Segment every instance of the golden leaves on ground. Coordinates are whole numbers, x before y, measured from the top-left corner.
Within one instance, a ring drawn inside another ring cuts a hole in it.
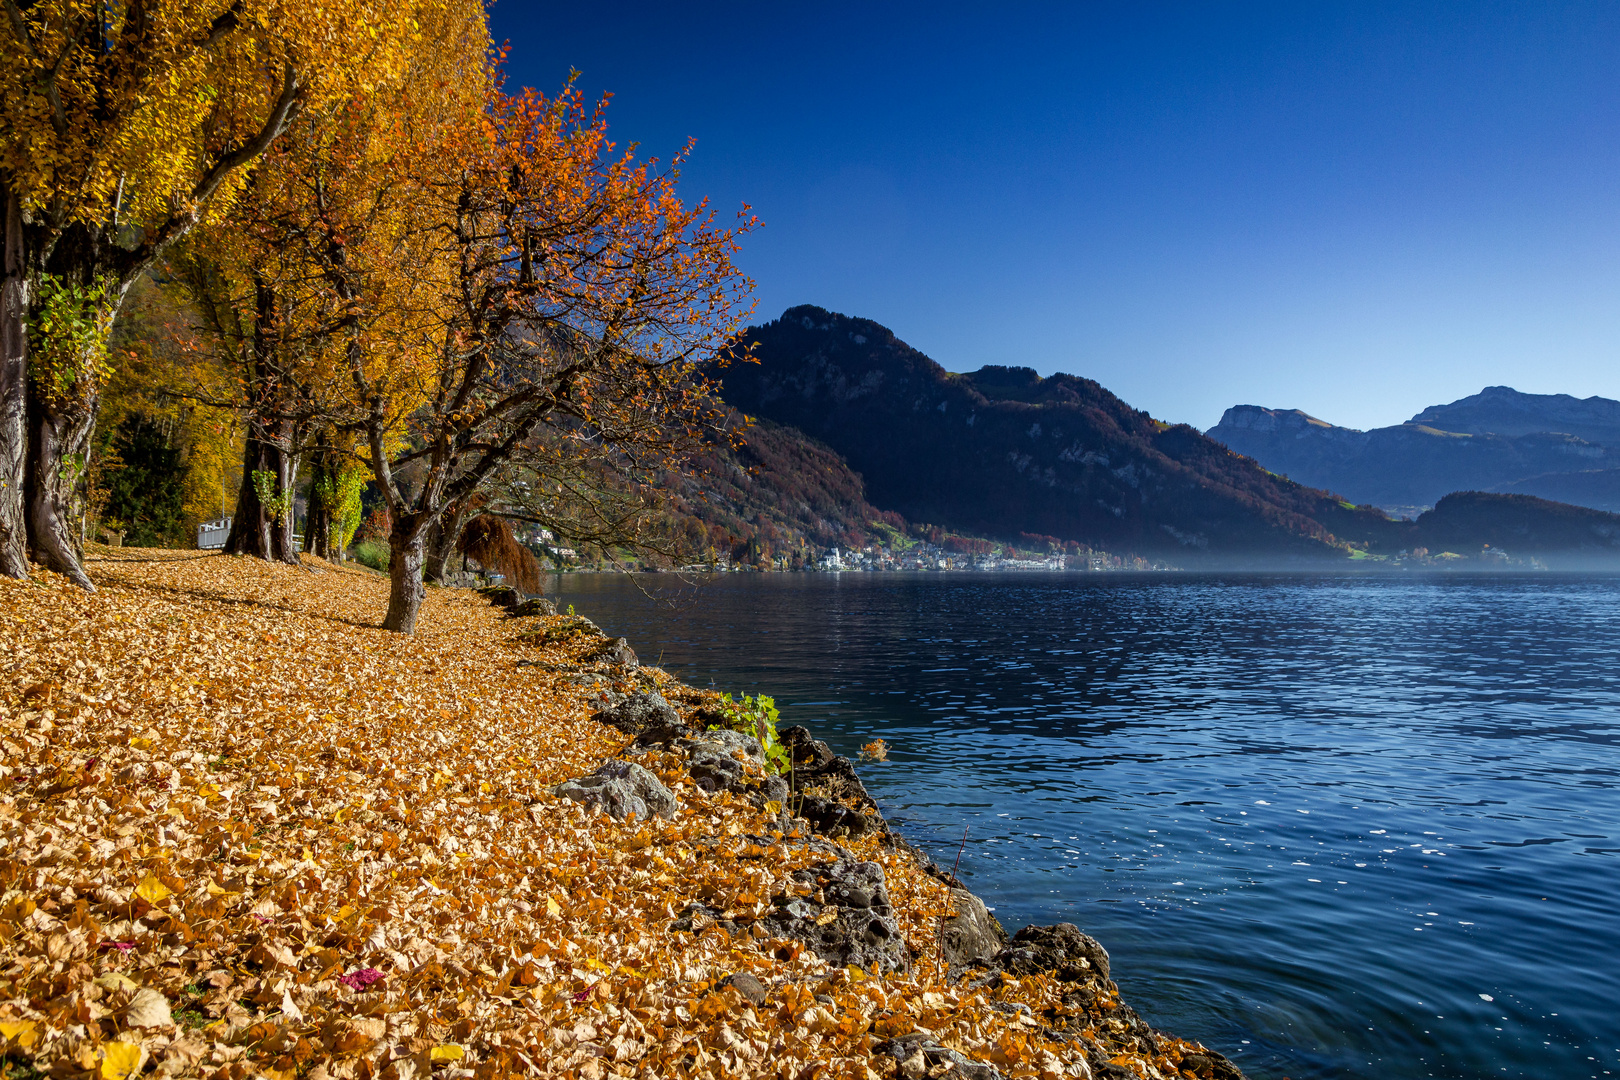
[[[48,574],[32,585],[0,579],[0,1022],[5,1052],[60,1076],[260,1076],[350,1080],[504,1076],[888,1076],[873,1046],[916,1029],[1011,1076],[1069,1076],[1107,1030],[1109,1003],[1082,1010],[1051,977],[1009,978],[973,992],[943,980],[936,928],[950,897],[907,853],[864,839],[851,849],[883,866],[896,918],[915,959],[906,975],[831,967],[797,942],[770,938],[754,920],[798,887],[791,874],[823,858],[742,797],[698,791],[674,753],[635,758],[673,788],[681,805],[673,820],[615,822],[549,792],[625,749],[625,737],[589,719],[584,695],[612,672],[578,663],[589,642],[513,633],[553,622],[542,617],[509,624],[476,593],[431,589],[416,637],[381,632],[387,582],[364,571],[296,568],[222,556],[125,550],[91,559],[99,591],[89,595]],[[672,932],[675,916],[697,899],[743,929],[734,936],[714,923]],[[1131,1059],[1138,1076],[1175,1076],[1182,1045],[1161,1040],[1162,1054]],[[689,707],[704,697],[645,668],[634,676]],[[722,980],[746,972],[769,993],[758,1006]]]

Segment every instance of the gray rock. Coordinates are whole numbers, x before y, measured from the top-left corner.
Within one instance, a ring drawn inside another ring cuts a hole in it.
[[[531,597],[510,608],[509,613],[510,617],[553,616],[557,614],[554,602],[543,597]]]
[[[1002,1080],[1003,1075],[994,1066],[973,1060],[957,1051],[938,1045],[931,1036],[917,1032],[874,1045],[872,1052],[874,1056],[890,1057],[894,1060],[896,1075],[907,1080],[922,1080],[941,1066],[949,1066],[944,1075],[969,1080]]]
[[[793,725],[779,730],[779,734],[794,764],[792,775],[796,786],[792,804],[793,812],[807,820],[816,833],[832,838],[857,837],[873,832],[887,833],[887,825],[850,762],[832,753],[826,743],[814,739],[803,726]]]
[[[728,729],[718,729],[698,733],[683,742],[682,747],[690,752],[705,752],[720,753],[730,757],[733,750],[740,750],[756,763],[763,764],[765,760],[763,750],[758,740],[752,736]]]
[[[639,667],[639,660],[626,638],[621,637],[606,640],[585,658],[591,663],[603,663],[630,668]]]
[[[763,751],[756,739],[734,731],[716,730],[703,732],[679,741],[678,746],[688,754],[688,768],[698,787],[710,793],[724,790],[741,791],[751,786],[747,780],[749,764],[762,765],[764,761]],[[740,751],[746,760],[741,760],[736,756]]]
[[[675,795],[661,781],[641,765],[616,759],[606,763],[590,775],[565,782],[554,789],[554,794],[580,802],[588,808],[600,808],[616,819],[624,819],[634,812],[640,821],[654,815],[669,818],[674,816],[676,805]]]
[[[616,728],[627,735],[638,736],[651,730],[682,726],[680,714],[657,692],[639,692],[628,695],[605,692],[597,696],[593,719]]]
[[[515,588],[503,586],[493,586],[480,589],[479,592],[487,598],[493,605],[510,610],[515,608],[523,602],[525,597],[523,593]]]
[[[733,987],[747,1000],[754,1005],[763,1005],[768,995],[768,990],[754,975],[744,972],[731,975],[723,980],[721,984]]]
[[[941,930],[944,956],[949,967],[957,967],[991,959],[1007,945],[1007,935],[999,923],[988,911],[982,900],[967,890],[953,888],[950,895],[958,913],[944,921]]]
[[[994,958],[994,965],[1018,976],[1050,971],[1061,981],[1082,981],[1089,978],[1098,977],[1105,981],[1110,978],[1110,965],[1108,953],[1098,942],[1068,922],[1049,926],[1026,926],[1015,934],[1011,943]]]
[[[794,880],[819,889],[824,903],[811,896],[780,896],[777,908],[758,923],[771,936],[801,941],[822,959],[840,966],[856,965],[873,972],[908,969],[909,957],[887,893],[884,872],[877,863],[857,861],[844,852],[835,862],[804,868],[794,873]]]

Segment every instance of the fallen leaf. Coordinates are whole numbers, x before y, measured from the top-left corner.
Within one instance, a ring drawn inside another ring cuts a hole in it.
[[[142,899],[154,906],[172,895],[172,891],[154,874],[149,871],[145,875],[135,889],[135,894]]]
[[[139,1075],[145,1062],[146,1052],[142,1046],[123,1042],[115,1042],[104,1045],[100,1068],[100,1076],[105,1080],[125,1080]]]
[[[150,988],[140,988],[135,994],[124,1014],[125,1022],[132,1027],[164,1027],[174,1025],[168,1000],[159,992]]]

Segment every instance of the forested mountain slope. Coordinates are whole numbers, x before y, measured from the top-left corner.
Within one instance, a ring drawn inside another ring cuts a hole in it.
[[[988,367],[967,375],[952,374],[875,322],[803,305],[745,333],[737,348],[756,362],[734,362],[720,373],[728,403],[753,415],[799,428],[837,451],[864,477],[870,502],[918,521],[988,535],[1039,534],[1188,561],[1288,557],[1341,557],[1346,541],[1389,541],[1399,531],[1383,514],[1271,474],[1186,425],[1167,425],[1128,405],[1093,380],[1063,374],[1044,379],[1026,367]]]

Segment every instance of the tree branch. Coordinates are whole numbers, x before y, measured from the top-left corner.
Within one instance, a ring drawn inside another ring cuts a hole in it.
[[[185,210],[174,214],[155,231],[152,239],[131,251],[120,267],[120,277],[125,281],[131,280],[149,265],[173,242],[186,234],[199,221],[201,204],[213,195],[232,172],[263,154],[284,131],[295,113],[302,91],[296,68],[289,64],[284,67],[281,92],[259,133],[236,150],[218,159],[193,188]]]
[[[35,47],[32,37],[28,32],[24,17],[14,0],[4,0],[5,8],[15,34],[27,53],[30,59],[37,61],[41,59]]]

